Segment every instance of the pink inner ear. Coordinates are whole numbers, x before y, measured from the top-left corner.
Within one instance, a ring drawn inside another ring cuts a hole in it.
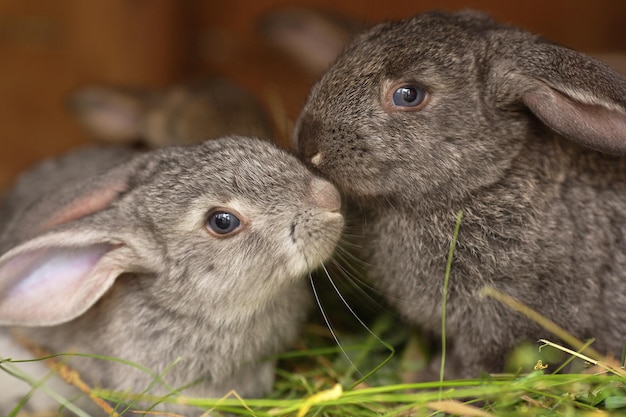
[[[134,139],[140,135],[141,120],[144,111],[141,100],[134,94],[107,88],[91,87],[78,91],[72,98],[72,107],[83,123],[94,134],[110,142],[122,142]]]
[[[67,206],[53,214],[50,219],[38,228],[38,232],[42,232],[53,228],[59,225],[76,220],[88,215],[104,209],[117,199],[120,194],[128,189],[128,185],[124,182],[118,182],[104,188],[95,190],[87,195],[75,200]]]
[[[98,300],[113,284],[119,272],[113,268],[100,265],[101,258],[115,247],[109,244],[95,244],[87,246],[74,248],[68,247],[49,247],[27,251],[13,255],[0,265],[0,324],[19,325],[52,325],[66,322],[81,315]]]
[[[566,138],[572,141],[600,152],[622,156],[626,155],[626,112],[607,108],[601,105],[584,104],[573,100],[546,86],[526,92],[522,98],[524,102],[533,113],[543,122],[552,129]]]

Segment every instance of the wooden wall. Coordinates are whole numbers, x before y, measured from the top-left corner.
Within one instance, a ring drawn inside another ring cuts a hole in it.
[[[304,70],[261,38],[257,26],[259,17],[275,8],[288,5],[307,6],[336,11],[359,21],[370,22],[403,17],[434,8],[453,10],[470,7],[483,10],[502,20],[522,26],[568,46],[587,51],[614,51],[626,53],[626,2],[622,0],[531,0],[506,2],[498,0],[401,0],[381,2],[311,0],[296,2],[273,0],[228,1],[178,0],[117,0],[95,1],[73,0],[0,0],[0,190],[15,177],[16,173],[34,161],[86,142],[88,138],[68,113],[65,104],[67,95],[82,85],[93,83],[152,86],[163,86],[181,79],[214,73],[228,76],[247,87],[262,100],[283,105],[289,119],[295,118],[313,80]]]

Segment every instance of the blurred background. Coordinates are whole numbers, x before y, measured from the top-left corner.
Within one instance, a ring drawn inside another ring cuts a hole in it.
[[[225,76],[244,88],[267,108],[275,126],[277,141],[283,145],[311,85],[319,74],[319,69],[309,67],[282,49],[268,36],[261,23],[279,11],[295,7],[314,10],[343,22],[351,29],[384,20],[406,17],[430,9],[456,10],[470,7],[482,10],[503,21],[518,25],[565,45],[586,52],[616,55],[626,54],[626,0],[527,0],[520,2],[493,0],[394,0],[382,2],[308,0],[296,2],[273,0],[227,1],[177,0],[115,0],[95,1],[73,0],[0,0],[0,192],[23,169],[35,161],[90,141],[90,137],[68,110],[67,101],[70,94],[83,86],[95,84],[149,88],[157,88],[209,75]]]

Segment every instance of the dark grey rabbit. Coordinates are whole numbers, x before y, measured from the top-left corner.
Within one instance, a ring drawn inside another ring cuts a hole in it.
[[[502,371],[507,353],[520,340],[551,336],[526,318],[481,293],[488,285],[525,303],[583,339],[596,337],[595,348],[618,357],[626,336],[626,158],[626,150],[626,79],[599,61],[469,10],[455,14],[433,12],[400,21],[380,24],[356,37],[312,90],[297,125],[293,138],[303,160],[339,187],[352,204],[362,210],[364,257],[371,266],[369,279],[407,320],[434,332],[440,330],[443,277],[458,210],[464,211],[449,284],[447,331],[452,346],[448,360],[459,365],[450,376],[475,376],[481,371]]]
[[[251,93],[224,78],[209,77],[202,80],[185,84],[173,85],[163,89],[138,89],[134,90],[101,85],[85,87],[75,92],[70,98],[70,109],[85,128],[97,139],[103,142],[123,142],[140,141],[152,148],[174,145],[196,144],[208,139],[218,138],[227,135],[235,135],[252,136],[267,139],[273,138],[273,129],[270,119],[261,105]]]
[[[189,396],[220,397],[232,390],[245,397],[267,394],[273,382],[273,362],[266,359],[293,342],[310,306],[308,283],[303,277],[332,254],[343,227],[338,190],[328,182],[312,175],[296,158],[264,141],[231,136],[194,146],[164,148],[140,154],[121,147],[90,148],[42,164],[22,176],[1,207],[0,216],[0,325],[19,326],[22,333],[52,352],[92,353],[127,359],[160,374],[179,357],[183,359],[162,377],[173,388],[201,380],[182,393]],[[69,362],[92,384],[116,390],[144,391],[155,377],[127,366],[103,360],[74,358]],[[169,391],[160,385],[149,393],[162,394]],[[0,404],[8,404],[1,391]],[[182,406],[167,409],[183,412]]]

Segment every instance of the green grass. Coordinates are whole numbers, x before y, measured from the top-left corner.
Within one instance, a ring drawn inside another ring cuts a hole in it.
[[[143,393],[143,401],[182,403],[212,411],[216,415],[223,413],[247,416],[351,416],[355,417],[386,416],[441,416],[446,415],[479,416],[580,416],[597,417],[626,415],[626,372],[618,365],[605,363],[588,346],[570,338],[542,317],[533,317],[571,345],[571,350],[546,341],[539,345],[523,345],[511,357],[512,373],[465,380],[446,380],[424,383],[404,383],[403,377],[423,367],[427,360],[429,350],[420,348],[423,344],[422,336],[401,323],[391,313],[379,312],[385,308],[354,308],[356,315],[365,319],[353,319],[341,304],[323,310],[334,312],[323,318],[318,313],[307,327],[298,348],[278,356],[279,363],[274,391],[265,399],[241,399],[234,394],[221,399],[191,398],[173,395],[164,398],[150,397],[147,390]],[[0,369],[28,382],[36,390],[43,390],[61,403],[65,401],[46,386],[45,380],[37,381],[22,373],[9,361],[2,361]],[[132,403],[134,395],[91,389],[91,395],[116,403]],[[565,355],[570,356],[580,373],[559,373],[552,363]],[[491,289],[487,294],[531,317],[533,313]],[[65,406],[68,415],[87,416],[71,403]],[[459,214],[449,257],[451,261],[461,218]],[[335,288],[325,288],[322,281],[317,283],[318,291],[332,294]],[[120,415],[134,415],[129,408],[116,408]],[[17,416],[22,404],[17,404],[10,416]],[[444,298],[450,269],[447,268],[444,285]],[[582,356],[578,351],[592,354],[593,358]],[[329,333],[328,323],[332,324],[334,335]],[[588,362],[595,362],[595,368],[589,368]],[[156,384],[162,376],[153,375]],[[445,336],[445,318],[441,328]],[[441,344],[445,355],[445,337]],[[323,296],[323,306],[330,297]],[[198,415],[190,409],[189,415]]]
[[[425,383],[402,383],[399,376],[407,366],[402,349],[411,344],[412,333],[387,314],[380,317],[372,324],[372,330],[393,345],[399,351],[389,359],[390,351],[368,332],[338,332],[338,337],[347,343],[343,349],[352,357],[351,362],[364,374],[387,362],[364,381],[339,348],[329,347],[331,339],[322,333],[319,326],[314,324],[308,327],[300,349],[287,352],[281,356],[274,392],[266,399],[240,399],[233,396],[222,399],[210,399],[181,397],[157,398],[143,397],[147,400],[182,403],[239,415],[274,416],[297,416],[300,411],[308,410],[307,416],[408,416],[435,415],[437,410],[469,416],[594,416],[626,415],[626,376],[610,372],[602,374],[556,374],[543,370],[466,380],[440,381]],[[132,395],[94,389],[93,394],[113,402],[128,401]],[[70,415],[85,416],[79,410],[67,408]],[[526,356],[529,367],[535,364],[535,356]],[[36,389],[46,389],[45,385],[31,380]],[[2,363],[2,369],[11,367],[11,363]],[[127,412],[122,415],[137,415]]]

